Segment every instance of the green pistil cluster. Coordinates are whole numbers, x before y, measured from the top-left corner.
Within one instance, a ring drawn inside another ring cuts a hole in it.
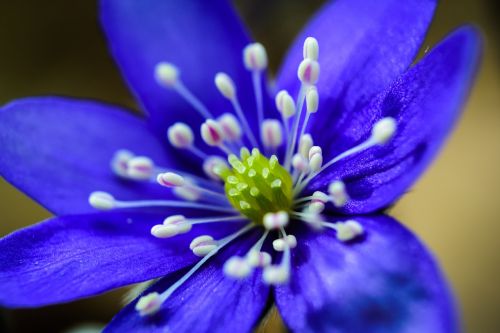
[[[233,154],[228,156],[228,160],[232,168],[220,168],[215,170],[224,181],[226,195],[231,204],[240,212],[258,224],[262,224],[263,217],[267,212],[289,211],[292,204],[292,179],[289,173],[279,163],[275,154],[268,159],[255,147],[250,154],[248,149],[242,148],[240,154],[240,158]]]

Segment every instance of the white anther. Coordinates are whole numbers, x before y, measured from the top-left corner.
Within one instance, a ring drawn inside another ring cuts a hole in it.
[[[270,230],[271,229],[278,229],[287,225],[289,221],[289,214],[284,211],[278,211],[280,212],[272,213],[266,213],[263,218],[263,223],[266,229]]]
[[[162,301],[159,293],[155,292],[153,292],[141,297],[140,297],[138,301],[135,306],[135,310],[138,311],[141,316],[144,316],[151,315],[157,312],[160,308],[162,304]]]
[[[213,120],[209,119],[202,124],[201,129],[201,134],[202,138],[207,145],[214,146],[218,146],[222,144],[224,137],[222,130],[219,124]]]
[[[195,187],[187,186],[184,186],[180,187],[176,187],[173,189],[173,193],[180,198],[181,198],[188,201],[197,201],[201,196],[201,191]]]
[[[317,39],[313,37],[307,37],[304,42],[303,47],[303,58],[305,59],[318,60],[319,52],[319,45]]]
[[[156,225],[152,227],[151,232],[152,235],[158,238],[167,238],[175,236],[179,234],[188,233],[192,228],[192,224],[188,223],[185,217],[181,215],[174,215],[166,218],[161,225]]]
[[[210,156],[204,161],[203,165],[203,169],[206,175],[210,177],[210,178],[214,180],[218,180],[222,179],[220,177],[216,171],[218,169],[222,170],[223,169],[227,169],[228,167],[226,160],[220,157],[216,156]]]
[[[319,101],[319,97],[317,89],[315,86],[311,86],[307,89],[306,96],[306,108],[307,112],[312,113],[316,113],[318,110]]]
[[[216,74],[214,81],[217,88],[223,96],[230,100],[231,100],[235,97],[236,93],[236,89],[235,85],[233,81],[226,73],[220,72]]]
[[[111,161],[111,167],[114,173],[119,176],[123,177],[127,177],[128,162],[134,157],[133,153],[127,150],[123,149],[116,151]]]
[[[221,128],[224,134],[224,139],[231,142],[240,141],[242,134],[242,130],[239,122],[236,117],[232,114],[228,113],[225,113],[219,117],[217,121]]]
[[[302,155],[297,153],[297,154],[294,155],[292,159],[292,164],[293,168],[301,172],[307,172],[309,169],[309,164],[307,160]]]
[[[266,51],[263,45],[259,43],[253,43],[246,46],[243,51],[243,58],[245,67],[249,70],[254,71],[259,71],[264,70],[267,66],[268,62],[267,55]]]
[[[211,236],[207,235],[203,235],[195,238],[194,238],[190,244],[190,248],[195,255],[198,256],[203,257],[207,255],[209,253],[217,248],[217,242]]]
[[[328,202],[330,199],[330,198],[326,193],[319,191],[315,191],[312,196],[312,198],[311,202],[319,202],[324,204]]]
[[[155,167],[154,163],[150,158],[143,156],[138,156],[130,159],[127,164],[127,176],[133,179],[140,180],[147,180],[151,178],[154,172]]]
[[[301,216],[302,221],[306,223],[316,230],[320,230],[324,227],[322,225],[323,221],[322,218],[320,214],[314,211],[314,207],[311,211],[310,206],[310,204],[303,209]]]
[[[100,191],[96,191],[91,193],[88,200],[90,205],[94,208],[102,210],[108,210],[113,209],[116,205],[116,203],[114,197],[110,194],[106,192]]]
[[[299,153],[305,158],[309,158],[309,152],[313,145],[313,140],[310,134],[305,134],[300,138],[299,143]]]
[[[309,161],[310,170],[313,174],[314,173],[320,170],[322,166],[323,161],[323,157],[321,152],[315,152],[317,153],[313,153]]]
[[[280,238],[273,241],[273,247],[275,251],[281,252],[288,248],[292,249],[296,247],[297,245],[297,241],[295,236],[293,235],[287,235],[286,238]]]
[[[371,135],[371,139],[377,144],[381,145],[387,143],[394,135],[397,128],[397,124],[395,119],[391,117],[386,117],[376,122],[372,129]]]
[[[241,279],[246,277],[252,272],[252,268],[246,259],[238,256],[232,256],[224,263],[223,270],[224,274],[229,277]]]
[[[247,258],[248,263],[253,267],[265,267],[271,264],[272,259],[270,254],[269,253],[260,251],[253,250],[248,253]]]
[[[279,265],[272,265],[265,268],[264,267],[263,277],[264,281],[268,284],[270,284],[277,285],[286,283],[289,279],[289,274],[290,276],[289,270],[287,267]]]
[[[293,99],[286,90],[281,90],[276,96],[275,100],[277,109],[282,115],[285,119],[287,119],[291,117],[296,113],[296,109],[294,100]]]
[[[299,80],[304,84],[313,85],[317,83],[319,76],[320,68],[318,62],[314,60],[308,58],[303,60],[300,64],[298,68],[298,72],[297,72]]]
[[[337,207],[342,207],[346,204],[349,199],[349,197],[346,190],[344,182],[337,180],[338,181],[334,181],[329,185],[328,190],[332,200],[333,204]]]
[[[313,155],[317,154],[321,154],[322,156],[322,150],[320,146],[313,146],[309,149],[308,156],[309,160],[311,159]]]
[[[325,208],[325,204],[323,202],[317,201],[313,201],[315,202],[311,202],[307,207],[308,212],[312,214],[319,214],[323,212]]]
[[[336,228],[336,236],[338,240],[345,242],[352,240],[358,236],[362,235],[364,231],[364,229],[361,225],[361,224],[354,220],[349,220],[345,222],[340,222],[335,224]]]
[[[177,122],[168,128],[167,135],[169,141],[171,145],[177,148],[187,148],[193,146],[194,136],[192,129],[185,123]]]
[[[261,139],[264,146],[270,148],[276,148],[280,146],[283,142],[283,137],[281,123],[274,119],[265,119],[261,126]]]
[[[173,87],[178,81],[179,71],[177,67],[171,63],[161,62],[156,65],[155,70],[155,76],[157,81],[161,86],[169,88]]]

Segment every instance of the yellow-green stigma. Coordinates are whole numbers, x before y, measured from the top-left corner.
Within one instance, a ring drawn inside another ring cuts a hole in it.
[[[240,154],[240,158],[233,154],[228,156],[228,160],[232,168],[220,168],[216,171],[225,183],[225,192],[228,199],[233,206],[239,211],[257,224],[262,224],[263,217],[267,212],[290,211],[292,204],[292,178],[288,172],[279,163],[275,154],[268,159],[255,147],[250,154],[248,149],[242,148]]]

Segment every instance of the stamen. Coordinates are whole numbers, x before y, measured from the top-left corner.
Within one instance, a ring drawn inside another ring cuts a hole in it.
[[[319,102],[319,98],[318,94],[317,89],[315,86],[312,86],[308,87],[305,95],[306,101],[306,114],[304,122],[302,124],[300,133],[299,138],[301,138],[304,134],[308,124],[311,114],[316,113],[318,109]]]
[[[262,236],[254,246],[249,251],[246,256],[247,260],[251,267],[265,267],[271,264],[272,259],[270,254],[266,252],[262,252],[261,250],[265,240],[269,234],[269,230],[266,230]]]
[[[342,181],[338,180],[331,183],[328,188],[332,201],[335,206],[339,208],[344,206],[347,202],[349,199],[349,197],[346,191],[345,185]]]
[[[323,162],[323,157],[321,148],[319,146],[315,146],[310,149],[309,153],[309,157],[310,173],[314,173],[320,170]]]
[[[188,232],[192,229],[192,225],[190,223],[186,223],[186,218],[182,215],[172,215],[174,216],[167,217],[164,221],[162,225],[157,225],[153,226],[151,230],[151,234],[155,237],[160,238],[169,238],[175,236],[179,234],[183,234]]]
[[[169,141],[171,145],[177,148],[182,149],[186,149],[201,159],[207,158],[207,154],[197,148],[194,144],[194,135],[190,127],[184,123],[178,122],[168,128],[167,135]]]
[[[285,237],[279,238],[273,241],[273,247],[275,251],[282,252],[288,247],[291,248],[295,248],[297,245],[297,241],[295,236],[293,235],[288,235]]]
[[[127,176],[132,179],[139,180],[149,180],[153,175],[155,170],[155,166],[153,161],[149,158],[145,156],[136,156],[138,157],[133,157],[128,161],[127,166]]]
[[[258,145],[253,133],[243,112],[236,93],[236,88],[233,81],[227,74],[223,73],[217,73],[215,77],[215,83],[218,89],[224,97],[226,97],[232,104],[236,114],[243,126],[246,135],[250,142],[253,147],[257,147]]]
[[[309,169],[309,162],[300,154],[298,153],[293,156],[292,163],[293,168],[301,173],[307,173]]]
[[[322,225],[335,230],[337,239],[343,242],[347,242],[352,240],[359,236],[360,236],[364,233],[364,229],[360,223],[354,220],[347,220],[349,221],[333,223],[326,222],[322,222]]]
[[[183,177],[178,174],[171,172],[167,172],[165,173],[161,173],[157,175],[157,182],[161,185],[167,187],[179,187],[185,185],[185,181]]]
[[[305,59],[318,60],[319,52],[319,48],[318,41],[313,37],[307,37],[304,42],[303,51],[303,58]]]
[[[179,71],[176,66],[170,63],[162,62],[157,64],[155,70],[155,76],[158,83],[162,86],[166,88],[173,89],[200,114],[203,118],[208,119],[213,118],[212,114],[208,110],[203,104],[191,91],[186,88],[180,79]]]
[[[305,58],[299,65],[297,74],[299,79],[303,84],[308,85],[315,85],[318,81],[320,69],[319,64],[317,61],[307,58]]]
[[[262,44],[258,43],[252,43],[245,47],[243,53],[244,63],[246,68],[252,72],[252,78],[255,95],[257,109],[258,119],[258,123],[262,124],[264,116],[263,113],[263,100],[261,82],[261,75],[262,71],[266,69],[268,64],[267,55],[266,51]]]
[[[272,213],[266,213],[263,218],[263,222],[264,226],[267,230],[278,229],[279,229],[288,225],[289,220],[289,216],[287,212],[283,211],[278,211],[280,212]]]
[[[225,113],[220,116],[217,120],[224,134],[224,139],[229,142],[241,142],[241,138],[242,132],[240,125],[238,121],[235,116],[229,113]]]
[[[286,90],[282,90],[276,95],[275,100],[276,106],[282,117],[282,121],[285,129],[285,134],[288,141],[290,136],[289,129],[289,118],[295,115],[296,112],[295,103],[292,98]]]
[[[152,293],[142,297],[138,301],[135,308],[141,316],[147,315],[151,315],[157,312],[160,308],[162,303],[166,301],[180,286],[196,272],[199,268],[222,248],[255,226],[249,223],[248,225],[236,232],[220,240],[217,247],[207,254],[180,279],[172,285],[164,292],[158,295],[150,296]],[[142,311],[140,310],[151,307],[152,311]],[[151,304],[156,306],[148,306]],[[147,299],[144,302],[143,299]]]
[[[127,174],[128,166],[128,162],[134,157],[133,153],[127,150],[123,149],[116,151],[111,161],[111,167],[114,173],[119,176],[122,177],[128,177],[128,172]]]
[[[284,253],[280,265],[273,265],[267,266],[264,270],[263,275],[264,283],[276,285],[287,283],[289,279],[291,266],[291,254],[290,247],[285,244],[284,249],[283,247]],[[283,239],[289,239],[283,227],[280,228]],[[295,244],[296,246],[296,239]]]
[[[218,169],[220,173],[221,171],[229,169],[229,167],[226,162],[226,160],[218,156],[210,156],[204,161],[203,165],[203,169],[204,171],[211,179],[216,180],[221,180],[221,178],[217,172],[216,173],[216,169]]]
[[[211,119],[207,119],[201,126],[201,134],[202,138],[207,145],[211,146],[215,146],[219,148],[223,151],[229,156],[232,152],[223,144],[224,136],[222,129],[218,123]]]
[[[316,176],[335,163],[345,158],[370,148],[377,145],[385,145],[394,135],[397,128],[396,120],[390,117],[386,117],[376,122],[372,129],[371,136],[367,140],[356,146],[338,155],[325,164],[316,172],[309,175],[302,183],[297,185],[294,190],[294,196],[301,192],[308,183]]]
[[[236,256],[232,256],[225,262],[223,267],[223,271],[225,275],[233,278],[241,279],[246,277],[252,272],[252,268],[249,263],[247,259],[242,257]]]
[[[261,126],[261,139],[264,147],[269,148],[274,150],[280,146],[283,142],[282,128],[279,121],[272,119],[265,119]]]
[[[309,158],[309,152],[310,150],[313,146],[313,140],[310,134],[305,134],[301,136],[299,142],[299,153],[305,158]]]
[[[217,242],[209,235],[204,235],[194,238],[190,244],[190,248],[195,255],[197,256],[204,257],[217,248]]]
[[[91,193],[88,200],[90,205],[94,208],[101,210],[108,210],[112,209],[116,207],[116,201],[114,197],[110,194],[106,192],[101,191],[98,191]]]
[[[158,207],[165,207],[188,208],[233,213],[235,212],[234,208],[227,206],[204,204],[172,200],[149,200],[127,201],[122,201],[116,200],[110,193],[99,191],[97,191],[90,194],[89,199],[90,206],[100,210],[107,210],[117,208],[135,208]]]

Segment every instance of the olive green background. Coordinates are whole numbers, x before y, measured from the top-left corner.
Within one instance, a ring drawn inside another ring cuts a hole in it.
[[[500,227],[500,79],[498,7],[494,1],[478,0],[450,0],[441,2],[423,49],[430,47],[455,27],[466,22],[475,23],[483,31],[485,48],[483,64],[463,117],[442,153],[426,174],[400,202],[390,212],[415,232],[435,253],[451,283],[459,301],[465,328],[469,332],[498,332],[500,325],[500,243],[499,239]],[[56,94],[95,98],[136,107],[108,53],[97,21],[97,2],[88,0],[2,1],[0,5],[0,105],[22,96]],[[291,39],[322,1],[265,1],[242,1],[237,1],[239,9],[258,40],[263,42],[269,49],[271,68],[276,69]],[[6,322],[13,332],[58,332],[82,322],[107,322],[120,307],[120,299],[125,290],[119,290],[102,296],[69,304],[31,310],[10,311],[5,313]],[[0,235],[4,235],[18,228],[29,225],[49,216],[47,212],[11,186],[0,180]],[[283,329],[275,314],[270,321],[258,330],[277,333]]]

